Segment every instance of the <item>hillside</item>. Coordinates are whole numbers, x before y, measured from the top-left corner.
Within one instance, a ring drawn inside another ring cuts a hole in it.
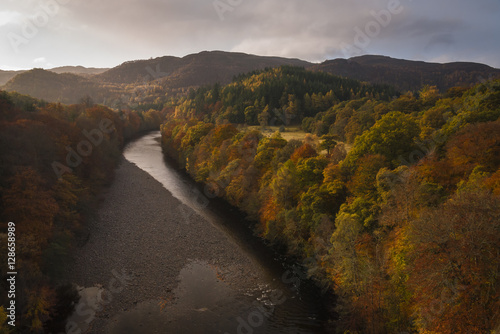
[[[81,66],[65,66],[61,67],[58,67],[47,70],[59,74],[64,73],[68,73],[86,76],[88,76],[100,74],[110,69],[106,68],[88,68]]]
[[[365,95],[370,86],[318,72],[281,68],[244,78],[220,89],[199,90],[192,100],[180,99],[161,127],[163,153],[176,160],[197,182],[204,184],[206,197],[221,197],[256,222],[254,232],[271,243],[278,244],[295,258],[299,259],[325,291],[333,291],[336,297],[330,305],[337,313],[331,319],[332,333],[497,333],[500,283],[498,272],[500,263],[500,80],[493,80],[466,90],[458,89],[442,94],[429,87],[420,94],[408,94],[390,100]],[[302,124],[317,135],[286,141],[281,134],[289,129],[284,125],[271,136],[263,136],[257,128],[228,123],[241,121],[239,101],[244,102],[251,92],[262,93],[262,101],[246,107],[244,113],[246,123],[250,123],[257,111],[261,129],[277,124],[271,118],[272,92],[282,93],[281,89],[259,89],[276,87],[276,81],[282,82],[289,102],[277,112],[293,115],[297,101],[291,93],[305,89],[318,110],[330,109],[303,120]],[[321,98],[323,82],[335,87],[335,80],[352,94],[346,101],[338,88],[331,93],[332,99]],[[349,150],[342,142],[345,138],[351,145]],[[213,118],[218,112],[223,117]]]
[[[236,53],[214,51],[190,55],[182,58],[168,56],[145,60],[130,61],[95,75],[90,74],[104,70],[79,67],[63,67],[50,70],[36,69],[22,72],[8,81],[3,88],[8,91],[15,91],[49,101],[58,101],[66,103],[78,103],[83,96],[88,95],[97,103],[106,103],[114,107],[124,104],[134,104],[139,101],[145,103],[153,101],[158,97],[164,97],[167,92],[185,91],[191,87],[217,83],[227,84],[237,75],[269,67],[277,67],[283,65],[308,66],[312,64],[301,60],[272,57],[265,57]]]
[[[170,88],[176,88],[196,86],[217,83],[226,84],[230,83],[235,76],[257,70],[261,70],[267,68],[273,68],[285,65],[309,68],[311,63],[297,59],[291,59],[276,57],[265,57],[239,53],[233,53],[214,51],[190,55],[182,58],[182,66],[180,67],[170,75],[161,80]]]
[[[339,59],[329,60],[317,65],[314,65],[311,69],[315,71],[322,71],[336,75],[373,83],[388,84],[395,86],[399,91],[416,91],[420,89],[425,85],[433,85],[437,86],[439,90],[444,91],[452,87],[459,86],[464,86],[468,87],[474,85],[491,76],[500,76],[500,70],[488,66],[483,64],[462,62],[449,63],[445,64],[433,63],[428,63],[420,61],[412,61],[392,58],[384,56],[376,56],[368,55],[347,59]]]
[[[197,115],[206,114],[206,118],[216,122],[228,121],[232,123],[252,125],[282,125],[301,124],[304,117],[311,117],[327,110],[340,102],[358,98],[375,98],[388,101],[398,93],[391,86],[383,85],[372,85],[322,72],[313,72],[299,67],[287,66],[253,72],[236,77],[232,83],[222,87],[218,85],[206,86],[192,92],[186,97],[179,98],[176,116],[194,117],[193,112]]]
[[[60,74],[63,73],[69,73],[84,76],[90,76],[99,74],[104,72],[108,70],[107,68],[88,68],[81,66],[64,66],[62,67],[58,67],[46,70],[48,71]],[[19,74],[25,73],[28,70],[8,71],[0,70],[0,86],[4,85],[10,80]]]
[[[78,103],[82,97],[88,95],[92,97],[95,102],[102,103],[109,94],[108,90],[96,83],[79,75],[68,73],[59,74],[49,71],[41,69],[34,69],[17,75],[6,84],[3,89],[10,92],[14,91],[40,99],[43,99],[50,102],[59,102],[69,104]]]
[[[17,75],[22,73],[26,71],[21,70],[19,71],[8,71],[0,70],[0,86],[4,85],[5,84],[10,80]]]
[[[216,51],[207,51],[179,58],[168,56],[145,60],[129,61],[111,69],[86,68],[79,66],[60,67],[49,70],[36,69],[29,71],[0,71],[0,84],[5,83],[4,90],[15,91],[48,101],[58,101],[66,103],[75,103],[88,94],[96,103],[104,103],[114,108],[121,108],[126,106],[148,108],[161,108],[167,96],[174,96],[178,93],[186,93],[189,89],[216,83],[227,84],[236,76],[258,70],[283,66],[295,66],[319,72],[324,72],[346,78],[377,84],[386,84],[394,86],[400,92],[420,90],[424,85],[435,85],[442,91],[455,86],[471,86],[486,78],[500,75],[500,70],[485,65],[473,63],[457,63],[441,64],[402,60],[379,56],[369,56],[355,57],[348,60],[342,59],[329,60],[321,64],[314,64],[301,60],[276,57],[266,57],[247,54]]]
[[[215,83],[228,84],[234,76],[256,70],[284,65],[288,65],[308,67],[312,65],[306,61],[276,57],[267,57],[238,53],[233,53],[218,51],[196,53],[181,58],[168,56],[151,59],[126,62],[95,77],[99,80],[112,83],[127,84],[161,79],[160,81],[169,88],[181,88]]]

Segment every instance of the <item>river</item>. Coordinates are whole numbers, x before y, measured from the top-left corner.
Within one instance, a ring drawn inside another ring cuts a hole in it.
[[[222,333],[226,334],[239,333],[251,334],[264,333],[324,333],[325,308],[320,290],[306,278],[302,270],[279,254],[254,235],[249,221],[245,220],[243,214],[219,199],[209,199],[202,194],[200,187],[185,174],[164,158],[160,143],[160,132],[152,132],[128,144],[124,151],[125,159],[147,173],[179,201],[177,205],[169,206],[171,214],[186,220],[182,227],[185,240],[173,236],[170,241],[187,247],[192,240],[207,246],[203,246],[210,255],[194,250],[186,255],[190,259],[182,259],[182,269],[173,259],[161,258],[162,264],[156,263],[139,264],[151,268],[158,266],[167,266],[177,271],[175,281],[165,278],[165,282],[139,283],[143,286],[154,284],[169,286],[164,299],[145,289],[143,300],[128,302],[139,297],[128,298],[126,289],[121,293],[125,307],[110,307],[104,315],[99,313],[89,332],[126,333]],[[100,232],[96,232],[95,241],[91,238],[82,253],[92,254],[99,243]],[[102,243],[112,252],[122,244],[117,241],[115,246],[109,246],[115,240],[105,231]],[[166,221],[164,226],[158,225],[156,234],[173,234]],[[125,268],[135,267],[132,262],[111,260],[97,267],[111,266],[111,262],[122,263]],[[105,289],[98,285],[81,289],[80,294],[95,294],[96,289]],[[77,261],[76,267],[89,266],[87,255]],[[102,215],[113,221],[121,219],[109,218],[116,213],[116,206]],[[204,225],[195,225],[199,216]],[[147,254],[144,261],[155,261]],[[83,280],[82,285],[90,286],[89,280]],[[147,237],[153,243],[154,233]],[[200,234],[200,230],[209,227],[208,231]],[[224,236],[211,241],[219,233]],[[161,252],[156,245],[152,251]],[[118,225],[118,233],[125,228]],[[121,204],[129,207],[134,204]],[[118,194],[126,190],[117,190]],[[141,201],[140,193],[137,200]]]

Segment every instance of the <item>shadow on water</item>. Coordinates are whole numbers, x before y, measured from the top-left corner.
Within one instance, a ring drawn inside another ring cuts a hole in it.
[[[155,300],[146,301],[112,323],[110,333],[123,333],[125,328],[127,333],[142,333],[146,327],[148,333],[320,333],[324,333],[323,327],[327,314],[323,296],[319,288],[311,281],[307,279],[301,267],[288,260],[281,254],[267,245],[253,233],[253,223],[243,218],[244,214],[221,199],[209,199],[203,195],[203,187],[196,183],[171,160],[164,158],[160,143],[160,132],[154,132],[128,144],[124,152],[125,158],[147,172],[184,204],[193,209],[201,216],[223,231],[260,266],[266,277],[266,282],[258,284],[248,291],[238,291],[227,285],[214,267],[204,261],[192,260],[179,274],[179,284],[175,292],[173,301]]]

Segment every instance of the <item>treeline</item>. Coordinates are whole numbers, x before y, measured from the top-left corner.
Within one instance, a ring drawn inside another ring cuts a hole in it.
[[[400,111],[407,114],[415,114],[422,113],[422,124],[424,132],[431,132],[441,125],[445,122],[445,117],[449,117],[461,100],[462,96],[467,89],[463,88],[458,88],[450,89],[446,94],[441,95],[435,86],[425,86],[420,91],[415,94],[409,92],[389,101],[379,100],[371,98],[352,99],[335,105],[330,108],[317,113],[314,117],[305,117],[302,121],[302,128],[303,130],[320,136],[326,134],[336,135],[340,140],[350,144],[354,143],[355,138],[374,125],[377,120],[390,111]]]
[[[228,121],[232,123],[245,123],[249,125],[269,124],[278,125],[300,124],[303,118],[314,116],[318,113],[326,110],[342,101],[366,97],[381,100],[388,100],[398,93],[390,86],[371,85],[354,80],[338,77],[326,73],[308,71],[299,67],[283,66],[278,68],[254,72],[236,77],[233,83],[223,87],[217,84],[189,91],[188,95],[173,101],[176,108],[176,117],[194,117],[199,118],[200,114],[204,115],[206,122]]]
[[[55,333],[64,332],[64,320],[73,310],[74,302],[79,298],[73,286],[64,284],[64,275],[76,244],[87,236],[85,223],[95,212],[99,191],[111,182],[124,142],[144,131],[158,129],[163,119],[162,113],[157,111],[139,112],[116,112],[102,106],[85,104],[73,105],[49,104],[10,93],[0,91],[0,260],[4,269],[7,263],[7,222],[14,222],[16,230],[16,261],[15,268],[18,273],[16,283],[16,332],[40,333],[45,331]],[[8,303],[5,291],[6,273],[11,270],[2,270],[2,291],[0,301],[0,333],[11,333],[5,322]]]
[[[18,75],[5,85],[4,89],[12,94],[18,94],[14,91],[22,92],[34,98],[45,99],[52,102],[59,102],[65,104],[73,104],[80,103],[83,96],[90,98],[97,103],[105,105],[115,109],[132,109],[142,111],[147,111],[151,109],[159,110],[163,109],[163,105],[167,98],[166,96],[167,90],[157,82],[146,81],[131,83],[131,84],[106,82],[74,74],[66,73],[59,74],[49,71],[41,69],[34,69]],[[24,103],[31,103],[24,95]]]
[[[195,180],[206,184],[205,195],[222,197],[257,221],[257,229],[266,239],[286,246],[290,253],[305,260],[311,275],[338,295],[332,327],[342,333],[490,333],[500,325],[499,275],[500,264],[500,81],[491,81],[468,90],[453,89],[443,96],[433,87],[427,87],[416,96],[408,95],[389,101],[357,96],[352,101],[338,102],[306,122],[312,132],[327,134],[322,142],[312,135],[303,141],[285,140],[277,133],[269,138],[256,131],[220,121],[221,113],[210,114],[206,103],[192,104],[189,111],[178,109],[162,127],[162,141],[165,152],[179,161]],[[348,153],[338,139],[346,139],[354,144]],[[228,93],[241,83],[236,83],[220,90]],[[221,93],[218,101],[223,105],[239,97],[222,102],[226,93]],[[297,113],[307,114],[301,105]]]

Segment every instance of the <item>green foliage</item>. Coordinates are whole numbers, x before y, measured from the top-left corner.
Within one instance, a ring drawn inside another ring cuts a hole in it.
[[[459,107],[457,113],[454,117],[450,118],[446,125],[441,129],[441,136],[448,137],[468,124],[480,122],[495,121],[500,117],[500,80],[493,80],[477,86],[465,93],[463,97],[462,96],[463,101]]]
[[[187,130],[186,134],[183,138],[181,144],[181,149],[185,150],[189,148],[192,148],[205,136],[214,128],[214,125],[210,123],[199,122],[197,125],[191,127]]]
[[[376,95],[387,100],[397,93],[394,90],[385,86],[370,85],[353,80],[337,77],[321,72],[311,72],[299,67],[283,66],[278,68],[255,72],[237,77],[232,83],[217,90],[217,94],[213,93],[213,88],[203,87],[188,94],[187,98],[179,98],[175,105],[178,116],[191,117],[197,114],[206,114],[211,121],[241,123],[252,125],[260,124],[262,126],[300,124],[303,118],[313,116],[328,109],[340,101]],[[193,109],[184,107],[186,104],[190,105]]]
[[[379,119],[372,128],[356,139],[353,149],[348,155],[344,163],[345,167],[351,170],[355,169],[359,159],[367,154],[379,154],[387,158],[393,167],[400,164],[402,159],[408,156],[410,152],[416,149],[415,140],[420,133],[419,126],[412,117],[399,112],[392,112]]]
[[[198,133],[198,119],[171,117],[162,128],[164,150],[175,147],[174,156],[189,155],[186,166],[195,179],[217,187],[219,195],[246,212],[258,222],[256,230],[269,241],[283,245],[293,256],[315,260],[308,262],[309,273],[315,278],[334,288],[340,320],[335,323],[337,329],[363,333],[424,332],[430,333],[487,332],[494,328],[493,311],[498,303],[492,292],[497,290],[498,281],[493,269],[499,261],[490,257],[498,253],[497,210],[500,187],[499,132],[497,85],[495,81],[467,90],[453,90],[443,97],[432,87],[424,87],[419,95],[407,94],[389,102],[342,89],[350,98],[343,102],[335,90],[319,90],[293,91],[292,78],[304,75],[300,70],[281,68],[239,77],[237,81],[221,90],[222,103],[244,112],[247,123],[259,122],[266,127],[277,116],[284,125],[292,114],[301,122],[304,130],[323,135],[321,143],[311,139],[285,141],[278,132],[269,138],[243,127],[235,128],[225,124],[217,126],[199,140],[190,141],[191,134]],[[429,318],[429,306],[442,302],[442,312]],[[342,154],[341,140],[354,143],[348,154]],[[263,86],[266,90],[262,96],[249,95],[244,102],[239,98],[252,90],[252,94],[259,91]],[[224,127],[230,132],[220,138],[215,134]],[[414,155],[423,159],[406,164],[407,159]],[[456,291],[456,299],[447,298],[449,290]],[[222,122],[219,117],[208,116],[213,122]],[[284,90],[280,88],[284,82],[290,85]],[[489,254],[481,254],[483,245]]]
[[[279,205],[286,209],[289,209],[296,206],[297,200],[300,193],[299,178],[295,164],[289,159],[277,172],[270,186],[273,192],[273,196],[276,200]]]
[[[336,269],[338,277],[338,283],[344,293],[356,295],[360,295],[364,290],[366,280],[370,275],[370,266],[359,254],[356,249],[356,241],[362,231],[362,226],[359,222],[360,218],[355,215],[347,213],[340,213],[335,220],[335,224],[336,228],[331,238],[332,247],[331,252],[332,257],[336,264]]]
[[[334,149],[338,142],[338,137],[333,135],[324,135],[321,137],[322,141],[320,145],[320,149],[327,150],[327,155],[329,155],[333,149]]]
[[[283,139],[279,133],[277,133],[270,138],[263,138],[259,143],[254,161],[254,166],[262,171],[267,170],[270,166],[275,154],[281,149],[286,146],[287,142]]]
[[[297,171],[299,178],[301,186],[305,188],[312,187],[310,186],[321,184],[324,177],[323,172],[325,168],[328,164],[328,160],[323,156],[318,156],[316,157],[308,158],[299,160],[297,164]]]

